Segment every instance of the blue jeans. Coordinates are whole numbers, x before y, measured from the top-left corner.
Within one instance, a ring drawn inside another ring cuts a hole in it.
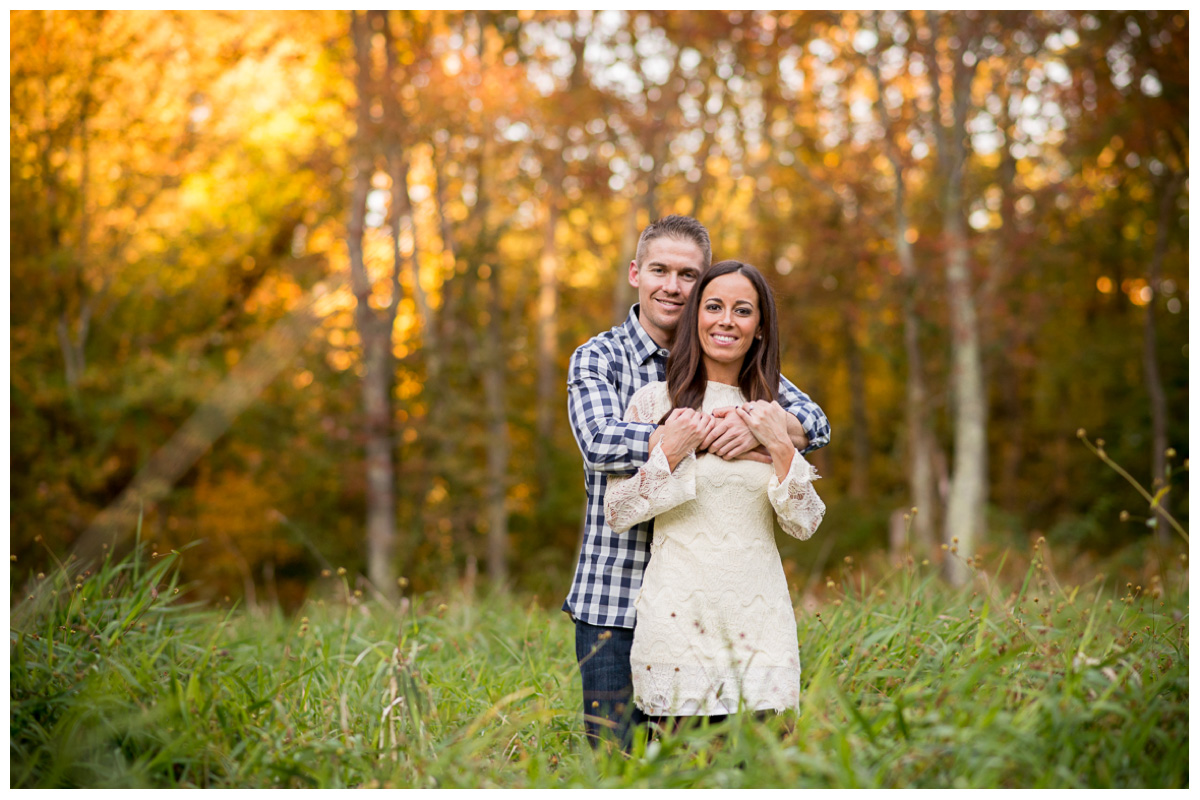
[[[634,631],[626,628],[596,626],[576,619],[576,655],[580,666],[583,688],[583,704],[585,728],[590,744],[596,748],[602,735],[612,735],[625,751],[631,747],[633,727],[645,725],[648,719],[633,703],[632,675],[630,656]]]

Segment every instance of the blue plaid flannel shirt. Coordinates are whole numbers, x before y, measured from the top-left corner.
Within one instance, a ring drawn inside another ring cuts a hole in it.
[[[638,304],[634,304],[626,321],[580,346],[571,357],[568,375],[568,416],[583,457],[587,500],[581,550],[571,590],[562,609],[587,623],[600,626],[634,628],[636,612],[633,605],[649,557],[653,520],[641,524],[622,534],[615,534],[604,520],[604,498],[608,474],[632,474],[649,459],[649,440],[656,424],[623,422],[624,414],[633,395],[646,384],[664,380],[668,350],[659,347],[638,322]],[[828,444],[831,429],[825,414],[809,397],[784,378],[780,388],[780,404],[801,421],[811,443],[805,453]]]

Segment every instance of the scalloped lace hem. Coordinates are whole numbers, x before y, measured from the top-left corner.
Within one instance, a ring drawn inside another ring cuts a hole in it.
[[[793,667],[773,667],[751,668],[745,674],[667,665],[633,664],[634,702],[639,709],[651,716],[704,716],[733,714],[739,711],[773,711],[778,713],[799,707],[800,670]]]

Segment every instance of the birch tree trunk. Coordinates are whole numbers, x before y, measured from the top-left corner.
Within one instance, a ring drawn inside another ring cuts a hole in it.
[[[986,477],[986,431],[987,407],[984,389],[978,318],[971,271],[964,198],[964,170],[967,156],[966,127],[970,87],[976,61],[965,63],[963,56],[972,49],[961,24],[956,33],[961,46],[950,48],[951,121],[948,131],[938,118],[933,121],[946,184],[943,217],[947,252],[945,270],[949,300],[952,351],[951,372],[954,436],[953,462],[943,539],[952,551],[945,563],[945,575],[954,586],[963,585],[970,576],[964,560],[973,555],[977,539],[982,532]],[[934,114],[940,114],[940,79],[942,72],[935,52],[932,62]],[[939,15],[932,13],[933,45],[937,47]]]
[[[944,541],[957,549],[958,558],[948,558],[946,570],[951,583],[962,586],[970,576],[963,560],[973,555],[977,539],[982,532],[981,520],[985,495],[986,467],[986,398],[983,386],[977,312],[973,295],[965,224],[962,218],[961,193],[950,189],[947,193],[947,215],[946,226],[948,245],[946,275],[949,294],[952,337],[952,371],[954,438],[953,470],[945,526]]]

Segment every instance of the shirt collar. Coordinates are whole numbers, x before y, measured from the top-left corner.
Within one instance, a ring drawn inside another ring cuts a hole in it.
[[[665,348],[661,348],[644,329],[639,320],[640,303],[635,303],[631,308],[629,314],[623,326],[631,343],[639,364],[643,364],[661,350],[664,355],[669,352]]]

